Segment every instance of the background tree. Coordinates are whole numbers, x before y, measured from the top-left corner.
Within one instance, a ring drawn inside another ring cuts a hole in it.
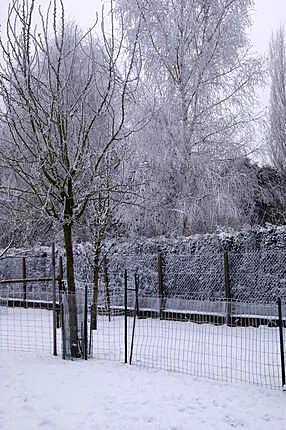
[[[158,208],[154,217],[154,210],[150,211],[149,226],[158,218],[159,226],[150,229],[150,234],[160,234],[170,232],[188,234],[196,229],[197,220],[207,209],[205,203],[209,194],[215,193],[218,187],[214,181],[220,182],[220,174],[224,162],[244,157],[249,149],[252,122],[255,118],[253,107],[255,100],[255,88],[261,77],[260,61],[250,55],[247,34],[249,23],[249,9],[252,3],[250,0],[225,0],[221,1],[197,0],[156,1],[150,0],[138,0],[130,1],[118,0],[119,8],[129,25],[128,40],[132,43],[135,29],[140,19],[140,43],[144,73],[141,76],[141,85],[148,88],[150,106],[155,105],[153,119],[141,134],[133,137],[140,143],[139,156],[147,168],[145,176],[153,178],[149,188],[145,191],[153,196],[149,202],[152,209]],[[145,211],[138,211],[134,217],[144,219],[146,215]],[[210,206],[208,212],[210,216],[214,208]]]
[[[271,83],[270,92],[269,124],[267,140],[270,158],[275,168],[284,175],[286,175],[286,51],[285,30],[282,26],[272,37],[270,44],[269,67],[270,79]]]

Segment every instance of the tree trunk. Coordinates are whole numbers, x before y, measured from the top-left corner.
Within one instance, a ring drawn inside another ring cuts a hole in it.
[[[75,289],[74,268],[73,248],[72,233],[72,227],[71,223],[66,223],[63,228],[64,232],[64,237],[66,257],[66,268],[67,276],[68,296],[69,317],[70,339],[70,345],[71,357],[78,358],[81,356],[79,345],[78,336],[77,308]]]

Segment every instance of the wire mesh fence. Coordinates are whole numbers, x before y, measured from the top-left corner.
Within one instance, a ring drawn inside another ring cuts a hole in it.
[[[82,358],[87,359],[92,356],[92,338],[89,339],[88,333],[92,328],[92,316],[91,312],[92,308],[91,302],[89,302],[88,291],[87,287],[80,289],[73,293],[65,291],[62,292],[61,297],[60,309],[61,315],[62,339],[62,355],[64,359],[75,359]]]
[[[20,294],[15,285],[11,286],[2,286],[0,290],[0,350],[14,351],[35,352],[53,354],[54,343],[53,334],[53,327],[54,321],[53,306],[49,292],[37,291],[34,298],[30,295],[27,301],[22,301],[22,294]],[[61,334],[58,329],[57,344],[57,348],[61,351]],[[57,317],[57,324],[59,327],[59,322],[60,314],[58,302],[56,311]]]
[[[72,294],[64,288],[63,268],[56,273],[55,254],[49,259],[51,266],[37,272],[35,278],[27,268],[27,260],[22,257],[19,274],[11,273],[12,279],[6,279],[2,272],[0,283],[0,349],[62,354],[63,358],[84,358],[93,357],[133,363],[138,365],[174,371],[223,381],[252,383],[275,388],[280,387],[285,375],[285,366],[282,362],[285,348],[286,300],[283,270],[279,265],[283,258],[276,252],[271,253],[253,252],[246,254],[238,253],[210,254],[198,257],[187,255],[150,255],[139,258],[130,255],[125,262],[129,270],[123,272],[122,258],[105,263],[98,275],[98,284],[91,283],[91,277],[76,279],[76,291]],[[279,320],[277,305],[277,297],[282,297],[281,316]]]
[[[46,354],[61,355],[64,359],[73,358],[83,358],[87,352],[87,344],[86,346],[87,333],[84,333],[84,323],[87,327],[87,297],[85,297],[85,289],[79,290],[74,295],[61,290],[56,296],[55,302],[51,297],[50,291],[32,290],[34,294],[30,291],[29,298],[25,300],[22,299],[22,294],[16,289],[17,285],[0,286],[0,350],[12,351],[35,352]]]
[[[115,294],[110,296],[110,309],[107,308],[107,303],[102,295],[98,304],[97,326],[97,330],[91,331],[93,350],[93,357],[97,359],[105,359],[124,362],[125,340],[124,342],[125,336],[124,321],[125,317],[124,300],[124,296]]]
[[[54,341],[56,340],[58,353],[67,358],[91,357],[132,363],[141,366],[150,367],[228,382],[238,382],[256,384],[273,388],[281,387],[283,376],[283,369],[281,345],[281,332],[284,351],[286,346],[286,306],[284,302],[281,307],[281,313],[283,317],[279,319],[277,303],[255,303],[219,300],[214,301],[186,299],[182,297],[173,298],[166,301],[164,311],[160,306],[160,297],[145,296],[141,291],[131,275],[127,280],[122,274],[121,279],[125,289],[125,294],[110,294],[106,297],[106,290],[98,293],[95,311],[91,288],[78,289],[76,294],[62,292],[54,308],[49,295],[37,293],[35,298],[23,304],[9,287],[3,288],[0,299],[0,349],[11,351],[27,351],[54,354]],[[54,338],[54,316],[56,312],[56,338]]]
[[[217,301],[213,302],[199,301],[195,302],[180,298],[177,306],[173,309],[166,308],[162,314],[154,301],[152,309],[142,307],[146,301],[144,296],[138,296],[138,307],[136,307],[136,297],[128,292],[128,305],[125,313],[122,304],[122,298],[115,295],[111,299],[111,316],[102,311],[98,316],[98,329],[92,332],[93,342],[93,357],[132,362],[137,365],[182,373],[227,382],[235,382],[256,384],[273,388],[279,388],[282,384],[281,341],[279,330],[279,323],[277,311],[277,304],[270,304],[262,306],[251,303]],[[227,310],[230,306],[236,309],[227,325]],[[285,346],[286,324],[285,317],[281,324],[284,336],[283,343]],[[283,303],[283,316],[286,308]]]

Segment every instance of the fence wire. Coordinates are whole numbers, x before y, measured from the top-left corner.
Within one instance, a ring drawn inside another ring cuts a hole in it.
[[[114,360],[115,361],[123,361],[124,357],[124,301],[123,296],[119,295],[119,296],[113,294],[110,298],[110,308],[108,308],[105,298],[102,295],[98,304],[97,330],[92,331],[93,354],[94,358]]]
[[[281,388],[281,366],[280,343],[277,310],[277,305],[271,304],[262,306],[251,303],[217,301],[213,302],[199,301],[190,301],[180,298],[179,303],[175,308],[166,308],[162,316],[158,310],[141,307],[146,301],[144,296],[139,296],[139,310],[135,318],[135,298],[129,294],[128,304],[127,335],[128,362],[132,354],[132,363],[137,365],[182,373],[227,382],[234,382],[256,384],[273,388]],[[97,332],[93,332],[93,351],[94,357],[124,361],[124,341],[125,323],[123,307],[116,302],[122,303],[122,299],[115,296],[112,300],[110,319],[104,311],[98,316],[99,320]],[[227,324],[227,311],[231,307],[235,310]],[[284,346],[286,334],[284,318]],[[283,312],[285,316],[286,308],[283,304]]]
[[[162,294],[159,283],[159,263],[158,256],[161,255],[162,273],[162,287],[165,297],[174,297],[179,296],[188,299],[193,299],[213,301],[223,297],[228,300],[225,294],[226,270],[229,281],[230,296],[233,300],[257,303],[271,303],[278,297],[286,298],[286,251],[281,249],[268,249],[266,250],[259,250],[235,252],[231,251],[227,252],[228,260],[228,269],[225,265],[224,252],[201,252],[185,254],[165,253],[140,255],[142,254],[111,256],[108,261],[108,271],[110,279],[110,290],[116,293],[120,293],[120,282],[118,282],[118,273],[122,273],[122,267],[126,268],[129,273],[138,273],[140,280],[140,287],[145,296],[157,296]]]
[[[199,256],[181,255],[167,255],[164,259],[164,276],[166,295],[169,296],[182,296],[188,298],[193,298],[211,300],[222,297],[224,288],[223,278],[224,274],[223,257],[219,254],[211,253]]]
[[[232,291],[232,297],[237,300],[244,301],[258,301],[267,303],[272,301],[279,297],[284,297],[286,300],[286,253],[282,250],[263,250],[258,251],[252,251],[237,253],[229,253],[230,267],[230,283]]]
[[[30,291],[29,298],[24,302],[20,293],[15,286],[1,286],[0,293],[0,350],[12,351],[35,352],[53,354],[53,306],[49,292],[37,291],[33,298]],[[58,328],[57,344],[58,350],[61,350],[61,334]],[[58,311],[58,319],[60,318]]]
[[[109,289],[101,278],[95,301],[93,284],[89,284],[87,290],[87,301],[84,293],[86,285],[81,281],[76,282],[77,290],[75,295],[62,291],[57,295],[56,310],[58,320],[56,332],[58,352],[63,354],[66,358],[77,358],[72,352],[74,338],[79,352],[78,358],[84,356],[84,329],[88,330],[88,355],[98,359],[108,359],[123,362],[127,360],[137,365],[171,371],[228,382],[238,382],[256,384],[273,388],[280,388],[282,375],[278,312],[277,303],[256,303],[245,301],[208,300],[195,297],[187,298],[183,295],[178,297],[168,295],[160,296],[158,292],[145,294],[144,281],[139,277],[139,290],[135,293],[136,280],[135,273],[128,273],[127,282],[127,302],[124,295],[126,284],[124,274],[118,272],[109,274]],[[33,288],[24,301],[16,286],[1,285],[0,298],[0,349],[11,351],[26,351],[53,354],[53,305],[49,291]],[[286,351],[286,306],[284,301],[282,306],[284,345]],[[117,287],[114,291],[110,286],[112,275],[117,281]],[[75,319],[70,317],[74,305]],[[75,327],[71,326],[75,320]]]
[[[109,284],[110,294],[119,294],[122,290],[121,276],[123,268],[127,269],[129,273],[139,273],[141,289],[145,296],[155,297],[162,294],[159,283],[159,263],[158,258],[161,254],[162,274],[162,287],[165,297],[174,297],[178,296],[190,299],[216,300],[222,297],[229,299],[225,295],[225,275],[224,252],[207,251],[200,249],[187,251],[183,254],[164,251],[160,253],[144,254],[138,248],[138,254],[113,254],[106,258],[106,272]],[[261,302],[270,303],[278,297],[286,298],[286,253],[283,248],[258,250],[228,251],[229,269],[229,286],[232,299],[236,300],[256,303]],[[10,256],[1,260],[0,265],[0,281],[7,279],[51,277],[51,256],[47,252],[38,255],[16,256]],[[92,261],[92,251],[87,249],[86,252],[76,252],[75,259],[75,270],[78,282],[91,284],[93,278]],[[27,284],[27,293],[33,297],[39,289],[44,292],[51,290],[51,282],[38,285]],[[103,258],[100,276],[100,285],[105,285],[105,279]]]

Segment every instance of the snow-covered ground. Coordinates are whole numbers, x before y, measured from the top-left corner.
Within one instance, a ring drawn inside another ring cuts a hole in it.
[[[0,352],[0,430],[37,430],[41,429],[62,430],[193,430],[229,430],[234,428],[252,430],[286,430],[286,393],[252,386],[230,385],[163,371],[150,370],[118,363],[95,360],[72,362],[55,358],[27,353],[10,353]]]

